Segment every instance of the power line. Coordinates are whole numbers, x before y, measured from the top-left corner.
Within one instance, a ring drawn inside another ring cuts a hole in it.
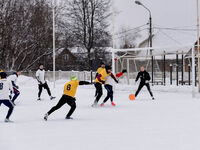
[[[117,35],[124,34],[131,31],[138,29],[147,25],[148,24],[145,24],[131,29],[129,29],[125,31],[119,32],[114,35]]]
[[[156,29],[162,29],[169,30],[182,31],[196,31],[196,29],[192,29],[180,28],[175,28],[161,27],[153,27]]]
[[[164,35],[178,44],[181,45],[181,43],[170,36],[166,33],[161,30],[159,31],[164,34]]]
[[[125,35],[128,37],[134,34],[136,34],[147,29],[148,29],[150,28],[145,28],[143,29],[142,29],[138,31],[128,35]],[[124,34],[123,36],[118,37],[114,38],[117,39],[124,38]]]

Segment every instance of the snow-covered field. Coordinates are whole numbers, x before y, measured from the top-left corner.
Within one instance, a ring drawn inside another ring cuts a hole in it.
[[[64,118],[69,109],[68,105],[64,105],[61,109],[52,114],[46,123],[43,119],[44,114],[53,106],[57,103],[62,94],[63,87],[66,82],[62,81],[57,81],[55,90],[50,82],[49,84],[56,99],[51,102],[45,90],[42,96],[43,100],[37,102],[37,82],[31,78],[20,76],[19,81],[21,95],[17,101],[17,105],[11,118],[15,123],[4,123],[3,121],[8,109],[2,105],[0,108],[0,150],[200,150],[200,98],[192,99],[191,94],[191,87],[187,86],[182,87],[170,86],[154,86],[152,87],[156,100],[152,101],[145,88],[135,101],[131,101],[127,98],[129,94],[135,92],[136,85],[129,86],[120,84],[116,86],[115,90],[114,99],[116,103],[116,107],[112,107],[109,102],[104,107],[92,108],[91,105],[94,100],[94,96],[95,90],[93,85],[85,86],[79,86],[76,97],[77,101],[77,108],[72,116],[75,120],[65,120]],[[100,100],[102,101],[106,94],[104,90],[104,97]]]

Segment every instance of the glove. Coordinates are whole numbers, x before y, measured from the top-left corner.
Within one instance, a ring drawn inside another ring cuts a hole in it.
[[[119,81],[117,80],[114,81],[117,83],[119,83]]]
[[[42,85],[42,83],[43,82],[39,81],[39,84]]]
[[[18,89],[19,89],[19,86],[15,85],[15,88]]]
[[[76,101],[76,98],[74,96],[73,100]]]
[[[145,83],[150,83],[150,81],[148,80],[146,80]]]
[[[128,70],[124,69],[123,68],[122,73],[126,73],[127,71]]]

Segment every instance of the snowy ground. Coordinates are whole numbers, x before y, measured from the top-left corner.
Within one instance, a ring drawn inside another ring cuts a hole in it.
[[[21,93],[13,114],[11,119],[16,122],[8,124],[3,122],[7,109],[3,105],[0,109],[0,150],[200,150],[200,98],[191,99],[191,87],[186,86],[177,88],[176,86],[156,86],[152,87],[156,100],[152,102],[145,88],[135,101],[130,101],[127,96],[136,89],[136,85],[132,86],[122,85],[117,85],[115,91],[114,100],[118,106],[112,108],[109,103],[104,107],[92,108],[91,105],[94,99],[94,89],[92,85],[88,86],[79,86],[77,93],[77,108],[73,116],[75,120],[65,120],[64,118],[69,109],[68,105],[63,106],[60,110],[52,114],[47,122],[43,121],[43,116],[51,107],[55,105],[61,96],[65,82],[59,80],[56,84],[56,89],[52,89],[52,93],[57,97],[56,100],[50,101],[45,90],[42,96],[44,100],[37,102],[37,82],[31,78],[21,77],[19,82]],[[52,83],[49,83],[51,88]],[[104,97],[106,93],[104,90]]]

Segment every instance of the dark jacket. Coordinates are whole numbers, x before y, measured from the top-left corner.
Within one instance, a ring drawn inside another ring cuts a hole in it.
[[[136,80],[137,82],[140,77],[141,82],[145,83],[145,81],[147,81],[151,80],[151,78],[148,72],[146,70],[142,72],[142,71],[139,72],[136,78]]]

